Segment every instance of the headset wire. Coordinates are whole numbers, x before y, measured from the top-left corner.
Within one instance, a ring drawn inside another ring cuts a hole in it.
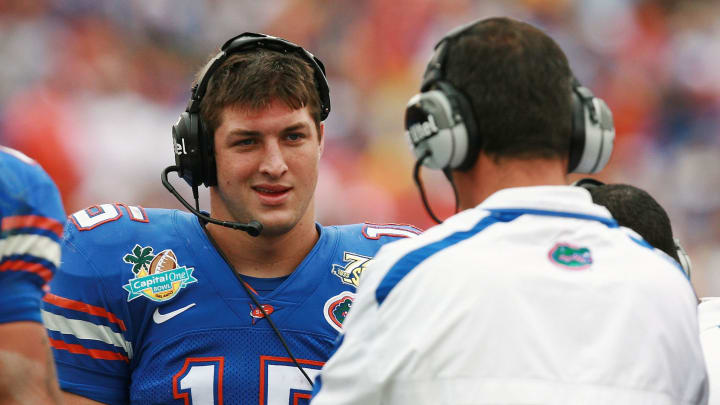
[[[313,382],[291,351],[287,343],[281,333],[264,308],[259,302],[255,293],[252,292],[246,283],[219,246],[207,229],[205,222],[201,220],[202,225],[206,235],[216,250],[230,268],[235,276],[239,281],[243,288],[256,306],[261,312],[271,327],[283,346],[285,350],[297,368],[298,368],[312,388],[314,386]]]
[[[420,176],[420,169],[423,163],[427,158],[431,156],[430,150],[426,150],[424,154],[416,161],[413,172],[413,177],[416,184],[419,190],[422,201],[427,211],[430,216],[436,223],[441,224],[442,222],[434,213],[431,208],[425,192],[424,187],[422,180]]]

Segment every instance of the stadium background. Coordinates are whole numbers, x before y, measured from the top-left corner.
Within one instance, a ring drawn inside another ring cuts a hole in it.
[[[709,0],[517,0],[495,1],[449,0],[134,0],[112,1],[80,0],[0,0],[0,144],[12,146],[38,160],[58,183],[68,213],[102,202],[123,202],[145,206],[180,207],[159,182],[160,169],[173,163],[170,128],[186,104],[193,74],[225,39],[247,30],[279,35],[308,48],[325,62],[331,88],[332,112],[326,124],[326,147],[317,197],[318,219],[325,224],[363,221],[412,223],[424,228],[431,226],[411,179],[412,160],[401,127],[405,103],[417,90],[421,74],[435,42],[453,26],[478,18],[507,14],[544,28],[566,51],[577,77],[612,106],[617,132],[614,156],[598,178],[607,182],[627,182],[648,190],[669,212],[675,231],[692,257],[694,268],[693,281],[700,296],[720,295],[720,2]],[[434,208],[444,217],[452,213],[452,194],[442,176],[424,171]]]

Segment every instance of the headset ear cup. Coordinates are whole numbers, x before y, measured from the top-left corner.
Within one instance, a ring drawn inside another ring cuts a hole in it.
[[[430,156],[424,160],[423,165],[433,169],[450,169],[467,170],[473,165],[477,157],[480,142],[476,135],[477,131],[470,104],[465,97],[448,83],[440,81],[435,83],[436,89],[422,92],[411,98],[406,108],[405,123],[405,128],[415,155],[419,159],[429,150]]]
[[[178,168],[178,175],[184,179],[191,187],[196,187],[203,183],[200,147],[198,143],[197,115],[193,113],[183,112],[172,129],[175,155],[175,161]]]
[[[598,111],[600,116],[600,120],[597,124],[593,126],[593,133],[597,133],[600,138],[599,142],[601,146],[599,153],[599,157],[597,165],[593,172],[593,174],[603,169],[609,161],[614,147],[615,133],[614,123],[612,113],[605,101],[599,98],[594,98],[593,102],[594,102]]]
[[[406,134],[417,160],[430,153],[423,161],[423,165],[432,169],[456,168],[464,159],[467,149],[467,137],[465,126],[460,122],[456,122],[450,102],[446,94],[439,90],[432,90],[417,94],[410,99],[406,108],[405,121]]]
[[[457,127],[462,132],[455,133],[456,139],[464,139],[457,144],[467,145],[464,151],[457,151],[458,157],[463,156],[452,168],[462,171],[470,170],[477,159],[481,146],[476,123],[474,117],[472,107],[467,97],[466,97],[452,86],[444,82],[440,82],[445,86],[451,102],[451,106],[455,115],[454,119],[459,123]]]
[[[572,124],[568,168],[569,172],[590,174],[598,172],[604,168],[610,158],[614,144],[615,132],[611,111],[604,101],[593,96],[592,91],[577,84],[573,89],[571,97],[572,115]]]
[[[571,173],[575,172],[581,159],[585,145],[585,133],[584,110],[582,101],[579,96],[575,91],[571,91],[571,130],[569,146],[568,172]]]
[[[689,280],[691,276],[692,267],[692,263],[689,256],[681,244],[678,238],[673,238],[674,240],[677,255],[679,259],[681,267],[682,267],[683,271]]]
[[[214,138],[213,134],[210,134],[204,122],[198,117],[198,125],[200,137],[199,143],[202,154],[203,183],[208,187],[213,186],[217,184],[217,174],[214,150]]]

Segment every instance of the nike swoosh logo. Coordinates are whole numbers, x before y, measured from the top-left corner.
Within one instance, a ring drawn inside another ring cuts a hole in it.
[[[165,314],[161,314],[158,307],[153,314],[153,320],[156,324],[160,324],[165,322],[187,310],[196,305],[195,302],[184,307],[175,310]]]

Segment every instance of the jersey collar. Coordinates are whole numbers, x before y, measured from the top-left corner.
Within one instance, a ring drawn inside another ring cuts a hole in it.
[[[534,187],[522,187],[508,188],[497,191],[480,204],[477,208],[490,211],[526,211],[527,213],[568,216],[592,219],[611,225],[617,226],[609,211],[604,207],[593,203],[590,193],[581,187],[569,186],[536,186]]]

